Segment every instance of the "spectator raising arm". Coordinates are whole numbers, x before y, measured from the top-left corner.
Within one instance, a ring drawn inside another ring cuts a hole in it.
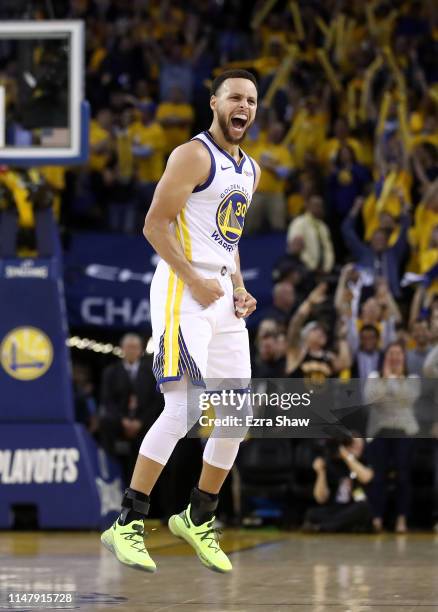
[[[357,197],[349,214],[344,221],[341,229],[343,237],[349,249],[356,260],[359,260],[368,255],[369,249],[358,236],[355,229],[355,225],[356,219],[365,202],[364,197]]]
[[[408,326],[410,330],[415,322],[419,319],[424,299],[426,294],[426,290],[423,284],[419,284],[416,289],[411,303],[409,315],[409,322]]]
[[[381,277],[376,280],[375,287],[375,296],[379,305],[382,309],[383,317],[384,321],[390,321],[394,324],[400,323],[403,320],[397,303],[390,292],[386,278]],[[384,339],[384,344],[392,340],[392,335],[390,338]]]
[[[332,365],[335,372],[339,373],[351,367],[352,360],[349,345],[347,341],[347,324],[341,324],[341,328],[337,335],[337,353],[333,355]]]
[[[287,332],[287,339],[288,351],[293,355],[298,357],[301,352],[300,333],[305,322],[310,315],[313,306],[322,303],[326,300],[326,293],[327,287],[326,283],[320,283],[308,296],[306,300],[301,305],[290,321]]]
[[[338,282],[335,295],[335,305],[336,311],[339,316],[351,316],[351,309],[350,302],[352,301],[347,299],[347,295],[348,289],[347,284],[351,274],[354,269],[354,264],[351,263],[344,265],[341,271]]]

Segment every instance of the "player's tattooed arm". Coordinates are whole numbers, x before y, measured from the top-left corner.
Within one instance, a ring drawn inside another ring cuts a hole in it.
[[[156,188],[151,206],[146,216],[143,232],[146,238],[157,252],[168,264],[189,288],[195,300],[205,307],[210,305],[224,294],[219,282],[215,279],[205,279],[199,275],[188,260],[181,245],[178,241],[173,230],[172,225],[183,208],[194,188],[205,181],[209,175],[211,162],[209,153],[200,142],[191,141],[175,149],[170,156],[164,173]]]

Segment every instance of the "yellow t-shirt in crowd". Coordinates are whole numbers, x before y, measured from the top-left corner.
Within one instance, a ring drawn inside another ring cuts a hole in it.
[[[165,132],[166,140],[165,153],[169,154],[172,150],[190,139],[191,131],[191,125],[194,119],[194,114],[192,106],[184,103],[178,104],[167,102],[163,102],[158,106],[156,118],[161,124]],[[165,124],[165,121],[173,118],[184,121],[185,125],[179,125]]]
[[[266,130],[260,130],[256,138],[251,138],[247,135],[242,147],[245,153],[246,154],[253,158],[255,158],[258,151],[260,147],[266,143]]]
[[[438,212],[426,207],[424,203],[420,203],[417,208],[415,213],[414,226],[412,229],[411,235],[413,239],[414,244],[418,249],[420,253],[428,251],[432,232],[434,227],[438,225]]]
[[[66,168],[62,166],[43,166],[38,169],[43,176],[52,188],[59,190],[63,190],[65,186],[65,178]]]
[[[292,128],[291,141],[294,147],[294,158],[298,167],[302,167],[307,151],[317,153],[322,146],[325,139],[327,124],[327,114],[324,112],[318,112],[314,114],[310,114],[307,109],[300,109],[297,113],[293,120]]]
[[[32,203],[29,197],[29,192],[20,173],[10,169],[5,172],[0,174],[0,183],[2,183],[9,189],[13,196],[18,213],[19,223],[20,226],[26,228],[30,228],[34,226],[34,215]],[[37,181],[39,177],[38,171],[34,169],[30,169],[26,181]]]
[[[431,268],[438,264],[438,247],[433,249],[429,249],[420,253],[419,258],[419,272],[423,274],[427,273]],[[436,278],[427,289],[427,294],[430,296],[437,294],[438,296],[438,281]]]
[[[89,133],[89,138],[90,148],[103,142],[112,140],[110,132],[102,128],[97,121],[91,119]],[[103,170],[109,161],[110,157],[109,153],[96,153],[90,152],[89,165],[92,170],[97,171]]]
[[[365,202],[362,212],[365,229],[365,240],[369,241],[376,230],[380,226],[379,219],[379,214],[385,212],[396,218],[400,216],[402,209],[401,201],[397,193],[392,192],[395,189],[402,189],[405,201],[410,202],[410,190],[412,182],[412,176],[403,170],[397,172],[393,171],[386,176],[379,198],[373,193],[369,195]],[[395,242],[398,236],[398,230],[396,234],[392,233],[389,243],[391,245]]]
[[[410,192],[412,184],[412,175],[404,170],[392,171],[385,177],[381,193],[376,203],[377,211],[380,212],[387,212],[393,216],[398,217],[401,213],[402,204],[401,206],[400,196],[392,190],[401,190],[405,201],[410,202]]]
[[[129,182],[133,176],[134,168],[134,158],[132,148],[132,140],[129,132],[126,128],[125,130],[119,130],[116,134],[117,167],[119,177],[122,181]]]
[[[326,165],[335,160],[335,158],[343,144],[338,138],[332,138],[325,141],[322,146],[319,153],[321,162]],[[352,148],[358,162],[364,163],[364,155],[363,148],[359,142],[359,141],[353,138],[347,138],[345,144]]]
[[[303,213],[304,211],[305,202],[304,198],[301,193],[297,192],[290,194],[287,198],[287,212],[289,218],[294,218]]]
[[[370,241],[375,231],[380,228],[379,216],[377,209],[377,202],[375,194],[370,194],[366,200],[362,211],[365,228],[365,240]],[[388,240],[388,246],[393,246],[397,241],[400,234],[400,227],[396,226],[392,232]]]
[[[429,249],[420,253],[419,261],[420,263],[420,273],[423,274],[427,272],[438,263],[438,247],[433,249]]]
[[[148,158],[134,157],[137,174],[137,178],[143,182],[158,182],[164,170],[165,133],[159,122],[153,121],[148,126],[141,123],[135,123],[130,126],[128,131],[131,137],[133,144],[150,147],[154,150]]]
[[[273,162],[277,168],[283,167],[290,170],[293,166],[293,159],[287,147],[281,144],[263,143],[254,152],[254,157],[258,163],[262,165],[262,170],[258,187],[258,192],[267,193],[281,193],[285,191],[286,178],[281,178],[273,171],[263,166],[263,159],[268,159]]]

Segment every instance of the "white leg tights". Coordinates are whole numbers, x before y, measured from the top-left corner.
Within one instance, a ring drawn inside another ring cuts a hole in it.
[[[184,376],[182,380],[165,383],[165,406],[161,414],[146,434],[140,448],[140,454],[161,464],[166,465],[179,439],[183,438],[200,416],[201,410],[192,406],[189,415],[187,409],[187,400],[188,396],[187,385],[189,384]],[[226,470],[231,469],[237,455],[242,437],[210,437],[205,447],[203,458],[210,465]],[[221,410],[216,408],[217,417]],[[219,431],[216,427],[216,436]]]
[[[140,454],[157,462],[166,465],[179,439],[183,438],[199,416],[200,412],[196,415],[195,419],[192,423],[188,423],[187,406],[187,382],[184,377],[183,380],[165,383],[165,393],[164,391],[165,405],[163,411],[155,422],[146,434],[140,448]]]

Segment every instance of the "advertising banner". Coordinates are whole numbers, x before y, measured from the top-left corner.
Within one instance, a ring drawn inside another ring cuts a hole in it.
[[[108,234],[82,233],[74,234],[64,258],[65,267],[64,276],[69,325],[77,327],[84,326],[95,326],[104,328],[150,330],[150,309],[149,300],[150,284],[158,261],[158,257],[143,237]],[[245,238],[240,242],[239,249],[242,269],[246,287],[258,299],[258,310],[270,305],[272,284],[271,275],[274,264],[284,252],[285,244],[283,237],[275,235]],[[249,328],[256,321],[256,317],[247,319]]]

